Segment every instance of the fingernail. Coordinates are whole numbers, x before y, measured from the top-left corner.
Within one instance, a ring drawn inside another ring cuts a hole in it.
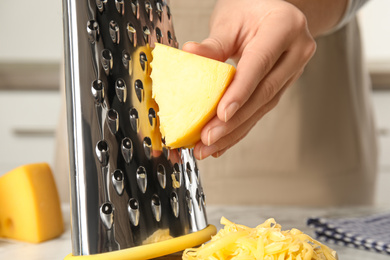
[[[203,160],[202,153],[202,149],[200,149],[199,152],[199,160]]]
[[[218,126],[213,128],[208,131],[208,146],[209,146],[216,142],[222,137],[224,136],[225,132],[225,128],[221,126]]]
[[[234,102],[228,106],[225,110],[225,122],[226,122],[231,119],[236,112],[239,108],[239,107],[238,103]]]

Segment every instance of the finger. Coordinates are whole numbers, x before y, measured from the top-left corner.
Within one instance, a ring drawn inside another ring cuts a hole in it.
[[[195,147],[194,152],[194,154],[199,154],[201,159],[200,160],[204,159],[212,155],[215,157],[219,157],[219,156],[241,140],[248,134],[250,130],[254,125],[256,123],[252,123],[254,124],[250,126],[245,125],[241,125],[240,128],[233,132],[229,134],[229,140],[230,141],[226,142],[227,141],[222,139],[216,143],[212,145],[208,146],[202,143]]]
[[[275,106],[279,101],[283,91],[281,91],[280,94],[276,95],[270,102],[257,111],[257,113],[254,113],[252,117],[247,120],[242,124],[213,144],[209,146],[205,145],[201,142],[198,142],[194,149],[194,153],[198,159],[202,160],[214,154],[224,151],[228,149],[237,143],[244,138],[258,121]]]
[[[184,44],[182,49],[185,51],[209,58],[223,62],[232,56],[236,50],[235,48],[237,39],[236,35],[240,32],[240,27],[238,23],[231,21],[226,22],[215,22],[212,24],[210,33],[208,37],[200,43],[192,42],[188,42]]]
[[[201,139],[203,143],[210,146],[226,135],[227,135],[233,131],[239,126],[252,117],[254,113],[258,113],[259,109],[263,106],[263,103],[267,103],[271,101],[275,96],[281,96],[285,89],[298,79],[302,75],[303,69],[288,77],[290,78],[285,82],[281,82],[280,85],[284,87],[278,88],[278,93],[270,93],[264,90],[264,86],[261,82],[259,86],[248,101],[244,105],[229,121],[225,123],[221,121],[216,117],[211,120],[204,128],[201,133]],[[269,77],[281,78],[278,71],[274,73],[270,73],[264,81]],[[281,68],[280,72],[285,72]]]
[[[249,118],[260,108],[272,100],[275,96],[279,94],[280,90],[290,85],[299,78],[308,59],[299,54],[303,52],[297,51],[291,51],[282,56],[275,66],[264,79],[263,79],[247,101],[237,112],[226,124],[222,124],[219,120],[214,120],[205,126],[202,132],[202,141],[206,144],[211,145],[225,135],[234,130],[234,128],[241,124]]]
[[[211,155],[215,158],[218,158],[222,156],[229,148],[226,148],[213,154]]]
[[[230,54],[228,52],[224,46],[225,44],[223,41],[215,38],[208,38],[201,42],[203,43],[192,42],[188,42],[183,45],[183,51],[189,52],[198,55],[212,59],[224,62],[228,59]]]
[[[237,69],[235,77],[224,95],[218,105],[217,114],[220,120],[228,121],[241,106],[247,101],[258,85],[271,70],[285,52],[290,51],[298,36],[290,32],[298,29],[287,23],[281,23],[276,30],[274,26],[265,25],[260,27],[252,41],[248,43],[242,53],[241,59],[237,65]],[[303,47],[306,47],[312,41],[311,37],[307,32],[307,35],[299,36],[308,40]],[[302,47],[297,55],[302,55]],[[299,44],[303,43],[300,40]]]

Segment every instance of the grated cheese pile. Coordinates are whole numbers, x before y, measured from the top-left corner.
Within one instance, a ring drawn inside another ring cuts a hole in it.
[[[336,252],[297,229],[282,231],[280,225],[276,223],[272,217],[255,228],[250,228],[243,225],[236,224],[222,217],[221,222],[224,226],[208,243],[204,244],[198,248],[192,248],[186,249],[183,253],[183,260],[240,260],[249,260],[253,259],[260,260],[312,260],[316,259],[323,260],[336,260],[337,256]]]

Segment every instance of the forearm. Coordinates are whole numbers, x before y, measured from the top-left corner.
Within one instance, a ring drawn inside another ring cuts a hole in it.
[[[313,37],[319,36],[329,31],[340,22],[344,15],[346,11],[348,4],[349,0],[286,0],[297,7],[305,14],[308,24],[309,29]]]

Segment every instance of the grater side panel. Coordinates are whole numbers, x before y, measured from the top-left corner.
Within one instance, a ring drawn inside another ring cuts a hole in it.
[[[119,250],[153,242],[152,237],[162,234],[177,237],[203,229],[207,226],[204,195],[192,150],[186,149],[171,150],[164,146],[159,130],[158,119],[158,106],[151,97],[150,61],[152,60],[151,51],[155,41],[177,47],[170,10],[165,1],[159,0],[150,1],[136,0],[63,0],[64,12],[65,59],[70,159],[72,241],[73,255],[88,255]]]
[[[96,172],[96,165],[87,162],[95,161],[93,154],[88,148],[90,141],[91,123],[84,119],[87,117],[92,117],[92,112],[82,106],[82,99],[85,95],[82,91],[86,80],[83,76],[93,74],[85,70],[91,68],[88,63],[83,57],[83,46],[87,45],[88,43],[77,25],[84,22],[83,15],[86,11],[86,6],[78,5],[73,1],[63,1],[64,8],[65,60],[66,93],[67,105],[68,132],[70,155],[70,170],[71,200],[72,214],[71,218],[72,226],[72,236],[76,238],[72,240],[73,254],[90,254],[90,248],[96,247],[95,240],[89,238],[98,236],[97,231],[93,226],[97,226],[93,218],[89,218],[88,214],[98,214],[90,210],[93,204],[97,204],[96,191],[98,186],[96,178],[87,177],[87,172]]]

